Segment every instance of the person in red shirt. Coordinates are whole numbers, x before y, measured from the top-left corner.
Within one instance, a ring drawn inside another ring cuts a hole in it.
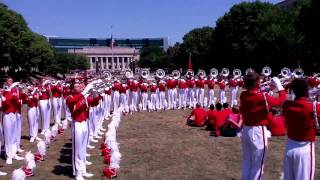
[[[28,94],[26,97],[26,102],[28,106],[27,114],[29,123],[29,132],[30,142],[34,142],[36,139],[39,140],[41,140],[37,137],[38,131],[39,118],[38,107],[39,95],[37,91],[37,87],[34,87],[33,85],[28,88]]]
[[[141,94],[141,99],[142,109],[139,111],[145,111],[147,110],[148,96],[148,84],[144,82],[143,82],[139,85]]]
[[[263,170],[265,159],[266,159],[265,154],[267,150],[267,144],[268,131],[266,127],[268,123],[268,111],[270,107],[275,106],[280,106],[286,98],[286,93],[278,77],[274,77],[270,83],[278,90],[279,94],[278,98],[269,96],[268,94],[259,91],[260,83],[260,77],[256,72],[251,72],[246,75],[244,80],[246,91],[243,91],[240,96],[240,111],[242,115],[243,119],[244,126],[242,132],[241,140],[243,152],[242,179],[259,179],[263,178]]]
[[[287,127],[287,134],[288,138],[285,152],[284,163],[284,179],[314,179],[315,165],[315,141],[319,124],[318,120],[320,117],[320,105],[316,102],[308,102],[308,83],[306,79],[294,79],[291,84],[291,88],[296,96],[294,101],[287,101],[283,104],[282,109],[282,113],[286,121]]]
[[[222,104],[226,102],[227,100],[226,96],[225,95],[225,89],[227,82],[223,79],[221,79],[219,83],[220,93],[220,103]]]
[[[51,113],[50,90],[48,84],[51,82],[48,80],[42,79],[42,84],[38,87],[40,91],[39,96],[39,103],[41,115],[42,123],[42,130],[41,134],[44,134],[45,132],[50,130],[50,121]]]
[[[238,87],[238,82],[237,80],[238,76],[234,77],[234,78],[230,80],[229,86],[231,90],[231,107],[235,106],[233,105],[238,105],[237,97]]]
[[[227,116],[224,123],[222,127],[221,134],[222,136],[229,137],[233,137],[238,135],[239,137],[239,134],[242,128],[243,122],[243,120],[239,110],[238,106],[233,106],[232,109],[233,110],[229,113],[227,113]]]
[[[94,175],[86,172],[86,156],[89,134],[88,129],[88,125],[87,121],[89,114],[89,106],[98,102],[99,102],[99,98],[94,98],[90,101],[86,99],[90,94],[90,90],[93,89],[93,84],[89,83],[84,89],[84,84],[78,83],[73,84],[75,85],[71,85],[71,89],[74,93],[67,98],[67,104],[71,113],[73,119],[72,126],[72,157],[73,173],[76,177],[76,179],[83,179],[83,177],[91,177]]]
[[[62,101],[62,97],[63,89],[61,85],[61,82],[58,80],[56,83],[51,85],[52,99],[52,104],[54,115],[55,123],[59,125],[60,126],[62,126],[61,121],[61,117]]]
[[[71,95],[70,85],[69,84],[65,84],[65,86],[63,88],[63,107],[65,114],[65,119],[69,121],[72,121],[71,114],[66,104],[66,98],[70,95]]]
[[[166,82],[164,80],[160,80],[158,83],[159,91],[159,109],[165,110],[163,109],[167,108],[165,107],[165,103],[166,99],[165,98],[166,86]]]
[[[6,80],[6,84],[8,88],[3,91],[3,94],[1,98],[2,103],[2,108],[3,116],[2,114],[3,126],[3,130],[5,146],[6,156],[7,156],[6,163],[8,164],[12,164],[12,159],[21,160],[23,160],[23,158],[17,155],[17,134],[21,133],[22,132],[17,132],[17,116],[18,108],[22,108],[19,106],[21,106],[18,92],[16,87],[19,83],[13,83],[13,79],[9,76]]]
[[[215,104],[216,102],[215,103],[214,92],[214,87],[216,83],[216,79],[210,75],[209,79],[207,80],[208,90],[208,106],[212,105],[210,104]]]
[[[211,135],[215,136],[217,137],[221,135],[221,129],[223,124],[225,120],[226,119],[225,114],[222,110],[222,106],[221,103],[218,103],[214,106],[216,107],[216,111],[211,114],[208,114],[207,116],[209,121],[213,127],[213,132],[212,130]]]
[[[268,128],[270,131],[272,136],[285,136],[286,134],[286,126],[284,117],[281,115],[279,110],[278,109],[278,108],[273,107],[269,109],[272,114],[271,117],[270,116],[268,124]]]
[[[113,84],[113,98],[112,96],[113,104],[113,111],[117,111],[118,107],[119,109],[120,99],[120,93],[119,93],[121,85],[119,80],[115,79],[114,83]]]
[[[150,87],[149,85],[151,96],[150,94],[151,105],[151,109],[148,110],[150,110],[157,111],[155,110],[159,109],[159,100],[157,92],[158,91],[158,87],[156,83],[154,82],[150,84]]]
[[[130,84],[129,89],[130,87],[130,94],[131,104],[131,108],[132,110],[130,111],[134,111],[137,112],[138,95],[139,82],[137,80],[133,80]]]
[[[186,80],[181,78],[181,80],[180,78],[178,82],[179,94],[179,104],[178,109],[185,109],[186,107],[186,100],[187,96],[186,98],[187,90],[186,92],[187,87],[187,83]]]
[[[206,116],[206,112],[205,111],[198,102],[196,105],[196,108],[192,111],[190,115],[187,119],[187,124],[191,126],[201,127],[205,125]],[[194,120],[189,118],[193,117],[194,115]]]
[[[206,113],[206,123],[205,121],[206,126],[206,130],[210,131],[214,131],[215,114],[216,112],[214,104],[211,104],[208,111]]]
[[[199,76],[199,80],[198,78],[195,83],[196,83],[196,94],[197,102],[200,103],[201,106],[204,107],[204,90],[205,80],[203,76]]]

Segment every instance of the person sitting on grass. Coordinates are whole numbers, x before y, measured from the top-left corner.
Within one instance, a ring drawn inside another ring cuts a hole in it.
[[[216,107],[216,111],[212,112],[212,115],[211,113],[209,118],[208,116],[208,125],[213,127],[212,131],[210,135],[215,136],[220,136],[221,132],[221,128],[225,120],[225,115],[223,111],[222,110],[222,104],[220,103],[218,103],[214,106]]]
[[[187,123],[189,126],[193,126],[200,127],[204,126],[204,125],[206,118],[206,113],[204,109],[203,109],[199,103],[197,103],[196,106],[196,108],[192,111],[190,115],[187,119]],[[194,117],[194,119],[191,119],[191,117]]]
[[[213,126],[215,119],[215,114],[216,112],[214,104],[211,104],[208,111],[206,113],[206,117],[207,119],[205,124],[206,126],[206,130],[212,131],[214,130],[214,126]]]
[[[243,122],[242,117],[240,113],[239,109],[240,108],[236,105],[232,107],[232,111],[226,118],[221,130],[221,135],[227,137],[233,137],[237,136],[240,132],[242,128]]]
[[[270,119],[269,117],[268,128],[270,131],[272,136],[285,136],[286,134],[286,126],[284,117],[281,115],[280,111],[276,107],[272,107],[271,109],[270,107],[270,112],[272,113],[272,117]]]

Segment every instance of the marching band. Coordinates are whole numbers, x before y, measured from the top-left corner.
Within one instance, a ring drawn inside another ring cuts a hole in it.
[[[220,73],[213,67],[207,77],[205,70],[199,70],[196,75],[190,68],[183,77],[179,70],[175,70],[170,74],[166,74],[164,70],[158,69],[153,77],[148,70],[142,69],[140,75],[134,75],[132,71],[126,71],[123,77],[119,76],[112,77],[111,72],[106,72],[98,78],[88,78],[86,83],[83,78],[58,80],[43,79],[35,84],[26,84],[18,82],[13,82],[13,78],[7,78],[4,88],[0,90],[2,117],[3,125],[2,129],[4,136],[0,141],[4,145],[7,159],[6,164],[12,164],[12,159],[23,160],[18,154],[24,151],[20,148],[21,132],[21,108],[24,103],[28,106],[27,116],[29,123],[29,134],[31,143],[38,139],[38,128],[41,123],[41,135],[50,130],[51,114],[54,114],[54,124],[61,128],[65,122],[71,122],[73,146],[73,173],[77,179],[94,176],[86,171],[86,165],[91,164],[86,160],[87,154],[86,148],[94,148],[89,142],[97,142],[105,130],[102,126],[103,121],[110,118],[112,111],[116,111],[121,107],[125,115],[140,111],[153,111],[208,107],[213,104],[230,102],[232,108],[240,104],[240,111],[243,117],[242,145],[244,152],[243,179],[260,179],[263,173],[263,166],[267,149],[267,131],[266,127],[268,116],[268,108],[274,106],[280,106],[286,99],[286,93],[290,95],[289,99],[295,100],[284,105],[284,114],[288,122],[288,133],[290,140],[287,151],[291,153],[292,147],[301,146],[297,141],[306,141],[311,147],[314,133],[308,137],[296,135],[295,129],[296,125],[291,125],[294,118],[291,112],[296,104],[307,102],[296,102],[296,98],[309,95],[311,99],[318,101],[320,80],[319,74],[308,77],[306,82],[311,87],[303,96],[292,83],[296,79],[305,77],[303,70],[298,68],[291,72],[289,68],[283,68],[279,77],[270,78],[271,70],[268,66],[262,69],[263,81],[260,81],[260,76],[251,69],[247,69],[244,77],[239,69],[232,70],[232,76],[226,67]],[[239,103],[237,98],[243,85],[246,90],[242,92]],[[274,88],[278,91],[279,98],[272,97]],[[289,156],[286,162],[293,161]],[[62,121],[62,110],[65,118]],[[294,172],[287,172],[293,176]],[[219,89],[218,94],[214,90]],[[229,98],[226,92],[230,92]],[[305,177],[304,174],[298,177]],[[253,138],[258,138],[253,142]]]

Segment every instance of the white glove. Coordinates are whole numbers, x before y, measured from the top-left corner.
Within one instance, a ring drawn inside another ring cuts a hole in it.
[[[14,87],[20,84],[18,83],[20,82],[15,82],[7,89],[10,90]]]
[[[272,80],[272,84],[276,87],[278,91],[284,90],[284,88],[281,83],[280,79],[277,77],[273,77]]]
[[[92,88],[93,90],[93,84],[89,83],[85,88],[81,94],[84,95],[88,94],[88,93]]]

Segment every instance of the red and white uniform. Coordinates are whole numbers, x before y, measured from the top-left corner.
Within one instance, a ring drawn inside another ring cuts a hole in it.
[[[129,112],[128,99],[127,94],[127,90],[130,88],[126,85],[128,84],[123,83],[120,88],[119,93],[120,91],[120,106],[121,106],[125,109],[122,111],[126,112]]]
[[[200,79],[196,80],[195,85],[196,83],[196,94],[197,102],[200,103],[201,106],[204,107],[204,91],[205,79],[199,78]]]
[[[194,94],[195,81],[192,77],[192,79],[188,79],[187,82],[188,89],[187,96],[187,106],[188,104],[190,108],[193,108]]]
[[[30,141],[33,142],[37,136],[38,132],[39,116],[38,101],[39,103],[39,94],[37,93],[33,93],[35,94],[30,94],[30,95],[26,97],[26,102],[28,106],[28,110],[27,114],[29,123],[29,131]]]
[[[141,101],[142,107],[142,111],[146,111],[147,110],[148,92],[148,84],[143,82],[144,83],[140,83],[139,86],[141,94]]]
[[[62,98],[61,98],[63,93],[63,89],[61,85],[59,84],[55,85],[53,85],[51,86],[52,98],[53,96],[52,100],[53,112],[54,112],[55,122],[56,124],[61,125],[61,116],[62,102]]]
[[[38,87],[40,91],[39,101],[42,123],[42,132],[48,131],[50,126],[51,107],[50,96],[50,88],[47,86],[42,86],[42,85]]]
[[[65,114],[65,119],[71,121],[72,121],[71,114],[68,107],[67,107],[66,103],[66,99],[70,94],[71,96],[71,92],[70,88],[65,86],[64,88],[63,86],[63,102],[62,102]]]
[[[168,109],[175,109],[176,107],[176,97],[175,99],[176,95],[175,97],[176,91],[176,80],[175,80],[170,77],[170,79],[168,79],[166,85],[167,83],[168,93]]]
[[[228,101],[227,100],[227,99],[225,95],[225,88],[227,83],[226,82],[223,78],[219,83],[220,93],[220,103],[222,104]]]
[[[115,110],[116,112],[120,104],[120,94],[119,92],[121,85],[119,81],[115,81],[113,85],[113,108],[114,112]]]
[[[269,132],[266,127],[268,123],[268,118],[267,103],[269,108],[273,106],[280,106],[286,98],[286,94],[285,90],[279,91],[279,98],[272,97],[259,91],[257,88],[256,88],[245,91],[242,92],[240,98],[240,111],[242,115],[244,127],[243,127],[241,139],[243,151],[243,164],[242,179],[258,179],[263,178],[263,170],[265,159],[265,154],[267,150],[267,137],[271,135],[266,132]],[[256,139],[253,142],[252,139]]]
[[[186,108],[187,92],[187,86],[188,88],[186,80],[182,79],[181,78],[178,82],[179,92],[178,91],[179,95],[179,104],[178,109],[182,108]]]
[[[235,79],[231,79],[229,82],[229,86],[231,90],[231,107],[235,106],[233,105],[238,105],[237,99],[238,85],[238,81]]]
[[[165,104],[166,99],[165,99],[166,83],[165,81],[161,80],[158,82],[159,94],[159,109],[166,109]]]
[[[89,106],[91,106],[99,101],[99,99],[95,98],[91,100],[86,100],[86,98],[81,94],[73,94],[75,95],[70,95],[67,99],[67,104],[71,113],[73,119],[72,126],[72,156],[73,174],[76,176],[82,176],[83,173],[86,173],[86,155],[89,135],[88,128],[87,120],[89,115]]]
[[[288,137],[285,155],[284,160],[284,179],[314,179],[315,165],[315,141],[317,133],[316,125],[315,120],[315,114],[313,109],[315,109],[317,116],[318,119],[320,119],[320,107],[318,103],[315,108],[312,103],[308,102],[306,97],[299,98],[292,101],[288,101],[283,104],[283,115],[286,121],[287,127],[287,133]]]
[[[131,106],[131,110],[133,111],[137,111],[138,96],[138,92],[139,84],[137,80],[135,80],[131,82],[129,86],[130,90]]]
[[[211,78],[213,79],[209,79],[207,80],[208,90],[208,108],[211,104],[215,104],[214,93],[214,87],[216,83],[216,79],[215,79]]]
[[[3,131],[5,146],[6,157],[11,159],[16,156],[17,148],[17,142],[16,144],[17,138],[17,132],[16,127],[17,129],[17,112],[21,105],[21,102],[19,98],[18,90],[14,87],[11,91],[7,91],[7,90],[3,91],[2,97],[1,101],[2,101],[3,123]]]
[[[155,111],[155,110],[159,109],[159,99],[157,91],[158,93],[158,87],[156,83],[153,83],[149,86],[151,94],[150,96],[151,102],[151,110]]]

